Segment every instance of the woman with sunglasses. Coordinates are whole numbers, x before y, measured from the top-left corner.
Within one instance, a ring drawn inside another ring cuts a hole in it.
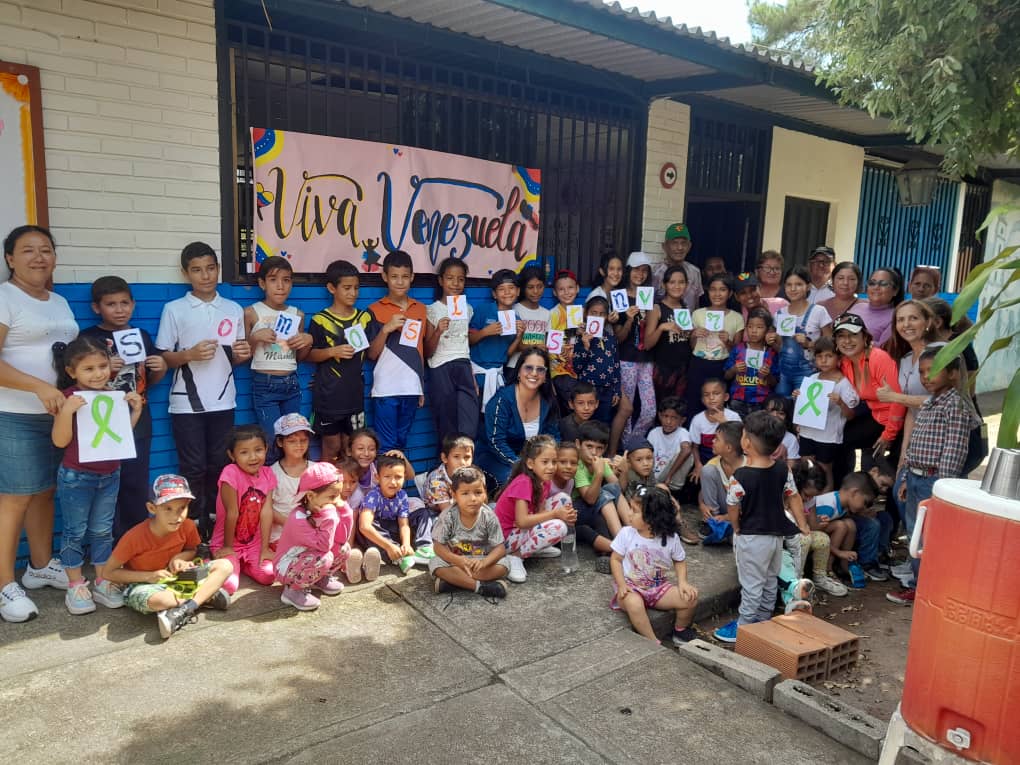
[[[549,376],[550,360],[546,351],[533,347],[522,351],[515,383],[501,388],[486,405],[483,430],[476,442],[475,464],[490,473],[501,486],[506,482],[526,440],[538,434],[545,434],[559,440],[558,419],[559,414]]]
[[[877,345],[883,345],[891,338],[894,308],[904,299],[904,281],[901,273],[895,268],[883,268],[873,272],[867,283],[867,302],[860,302],[853,307],[852,312],[861,317]]]
[[[55,245],[48,229],[28,224],[14,229],[4,241],[4,257],[11,277],[0,285],[0,618],[9,622],[25,622],[38,614],[37,607],[14,578],[16,548],[23,527],[27,531],[30,553],[29,566],[21,581],[28,590],[49,586],[66,591],[69,581],[58,561],[51,558],[54,514],[53,497],[62,450],[54,447],[52,439],[53,419],[66,399],[56,386],[57,373],[53,363],[53,345],[69,343],[79,332],[67,300],[50,290],[56,261]]]

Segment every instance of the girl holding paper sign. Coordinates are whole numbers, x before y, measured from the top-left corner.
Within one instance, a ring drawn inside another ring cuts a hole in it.
[[[652,356],[644,342],[647,312],[638,308],[638,293],[640,289],[651,285],[651,262],[644,252],[633,252],[628,258],[625,278],[629,308],[619,315],[614,331],[620,348],[621,386],[621,405],[612,425],[610,451],[614,450],[621,441],[626,441],[632,432],[644,436],[655,423],[656,411]],[[635,399],[640,399],[640,411],[636,423],[632,418]]]
[[[663,300],[655,305],[648,317],[645,344],[646,348],[652,349],[655,363],[653,378],[656,400],[661,401],[670,396],[685,398],[687,373],[691,355],[690,332],[693,328],[690,311],[684,303],[684,295],[689,285],[684,266],[675,265],[667,268],[663,276],[663,286],[665,293]]]
[[[440,263],[437,274],[438,299],[426,308],[428,324],[424,344],[424,354],[428,362],[430,403],[440,444],[451,433],[473,434],[477,432],[480,410],[478,388],[471,365],[468,333],[473,310],[464,292],[468,268],[461,259],[450,257]]]
[[[701,399],[701,388],[706,380],[723,378],[725,365],[737,336],[744,328],[744,320],[741,314],[727,308],[732,291],[730,277],[726,274],[716,274],[710,278],[707,287],[710,305],[708,309],[697,309],[692,316],[694,328],[691,334],[693,353],[688,372],[687,387],[688,417],[692,417],[705,408]]]
[[[779,353],[777,394],[789,397],[793,391],[799,388],[804,377],[813,374],[815,370],[812,347],[815,340],[824,335],[831,335],[832,323],[827,311],[820,306],[809,304],[808,296],[811,283],[809,271],[802,266],[795,266],[786,273],[784,284],[788,306],[778,311],[775,318],[782,344]]]
[[[79,444],[79,419],[75,414],[88,404],[87,398],[77,394],[83,391],[107,391],[110,378],[110,354],[104,341],[81,335],[67,346],[62,355],[64,371],[61,380],[66,400],[53,422],[52,439],[55,446],[66,449],[58,472],[56,493],[61,507],[63,526],[60,559],[69,580],[64,604],[73,616],[94,612],[96,601],[110,609],[123,606],[123,597],[117,585],[103,579],[103,568],[112,552],[112,533],[120,482],[120,458],[86,459]],[[119,434],[112,423],[117,402],[111,397],[93,398],[88,414],[97,427],[91,446],[94,452],[98,446],[107,445],[115,454],[117,445],[126,443],[133,448],[133,434],[129,427]],[[143,401],[137,392],[124,393],[124,401],[130,409],[130,423],[132,429],[141,415]],[[84,551],[87,543],[96,573],[94,596],[83,576]]]

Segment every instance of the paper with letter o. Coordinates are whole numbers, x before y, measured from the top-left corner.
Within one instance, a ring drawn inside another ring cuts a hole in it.
[[[761,350],[747,349],[745,355],[745,364],[749,369],[760,370],[764,362],[765,351]]]
[[[370,344],[364,329],[359,323],[350,327],[344,329],[344,334],[347,344],[351,345],[356,353],[366,350]]]
[[[725,311],[720,311],[710,310],[706,312],[706,329],[711,332],[720,332],[724,330]]]
[[[86,404],[75,412],[79,446],[79,462],[84,463],[135,458],[136,454],[130,411],[123,391],[81,391],[75,394],[85,399]]]
[[[620,312],[625,312],[629,307],[629,299],[626,290],[620,289],[610,291],[611,307],[613,311]]]
[[[674,309],[674,322],[678,325],[681,330],[689,331],[693,329],[693,325],[691,313],[688,309]]]
[[[550,354],[557,354],[561,353],[563,349],[564,331],[551,329],[547,332],[546,345],[547,349]]]
[[[567,323],[566,325],[568,329],[579,328],[583,325],[583,306],[579,305],[570,305],[566,307],[566,315]]]
[[[787,313],[784,311],[779,311],[776,317],[776,330],[778,335],[784,337],[791,337],[795,335],[797,326],[798,317]]]
[[[399,341],[399,344],[402,345],[416,348],[422,332],[422,320],[407,319],[403,325]]]
[[[586,333],[590,335],[594,338],[602,338],[603,336],[605,322],[605,318],[601,316],[589,316],[585,329]]]
[[[233,318],[223,318],[213,329],[220,345],[231,346],[237,338],[237,327]]]
[[[300,318],[297,314],[283,311],[278,313],[276,321],[272,329],[275,332],[277,340],[286,340],[295,336],[300,331]]]
[[[835,383],[827,380],[821,380],[815,375],[802,380],[799,390],[799,394],[794,403],[794,412],[793,423],[800,425],[821,429],[825,428],[828,414],[829,402],[828,397],[835,388]]]
[[[143,362],[146,357],[145,349],[140,329],[132,328],[113,332],[113,337],[117,353],[125,364],[133,364]]]
[[[448,312],[448,317],[452,320],[465,320],[469,319],[467,309],[468,303],[466,295],[447,296],[446,300]]]
[[[652,310],[654,303],[654,287],[650,286],[640,286],[636,288],[636,296],[635,305],[641,310]]]
[[[516,334],[516,327],[517,319],[514,310],[502,310],[498,312],[498,317],[501,327],[501,336],[508,336]]]

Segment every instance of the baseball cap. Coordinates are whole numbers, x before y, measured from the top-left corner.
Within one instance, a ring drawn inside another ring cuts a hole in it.
[[[759,286],[759,283],[754,273],[748,272],[742,272],[736,276],[735,283],[735,291],[738,292],[746,288],[751,288]]]
[[[164,474],[157,477],[152,484],[152,503],[158,506],[180,498],[195,499],[187,480],[182,476],[175,474]]]
[[[636,251],[629,254],[626,265],[631,268],[634,268],[644,266],[651,266],[652,262],[649,256],[645,253],[641,251]]]
[[[274,433],[278,436],[287,436],[300,431],[314,432],[310,423],[305,417],[298,413],[289,413],[278,418],[274,424]]]
[[[335,465],[325,462],[312,462],[301,475],[297,491],[299,498],[309,491],[314,491],[343,479],[340,473]]]
[[[690,240],[691,236],[688,228],[684,222],[678,222],[670,225],[666,230],[664,236],[664,241],[669,241],[678,238],[684,238]]]
[[[813,260],[816,255],[822,255],[831,260],[835,260],[835,251],[830,247],[826,245],[819,245],[813,249],[809,257],[809,260]]]
[[[833,332],[835,333],[841,330],[845,330],[853,334],[857,334],[866,330],[865,323],[861,317],[852,313],[845,313],[836,318],[834,323]]]
[[[494,289],[506,283],[511,283],[516,285],[517,280],[517,276],[511,269],[498,269],[492,276],[490,280],[490,285],[492,289]]]
[[[626,452],[631,452],[643,449],[649,449],[654,451],[654,447],[646,438],[638,436],[634,437],[627,441],[624,447]]]

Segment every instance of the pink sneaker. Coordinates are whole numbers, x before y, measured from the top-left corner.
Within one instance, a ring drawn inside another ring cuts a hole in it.
[[[326,595],[331,596],[339,595],[343,591],[344,587],[343,583],[336,577],[331,575],[327,575],[315,583],[312,587]]]
[[[286,604],[290,605],[300,611],[309,611],[316,610],[320,604],[320,600],[309,591],[288,587],[283,590],[281,597],[281,601]]]

